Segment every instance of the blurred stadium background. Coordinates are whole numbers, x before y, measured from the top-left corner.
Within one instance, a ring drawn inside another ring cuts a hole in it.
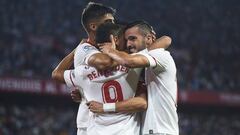
[[[168,35],[172,37],[173,41],[172,45],[169,49],[176,61],[178,72],[179,100],[179,105],[178,109],[179,117],[180,135],[240,135],[240,64],[239,60],[240,56],[240,1],[236,0],[152,0],[148,1],[140,0],[99,0],[97,2],[103,3],[117,9],[117,18],[124,21],[129,21],[137,19],[144,19],[150,23],[155,29],[158,35]],[[80,17],[82,10],[89,1],[84,0],[2,0],[0,2],[0,135],[76,135],[76,129],[75,121],[78,105],[72,101],[68,91],[64,85],[57,84],[50,79],[51,72],[58,62],[76,46],[82,38],[86,36],[80,22]]]

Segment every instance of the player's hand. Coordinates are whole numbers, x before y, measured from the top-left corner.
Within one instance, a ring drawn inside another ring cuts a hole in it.
[[[103,106],[103,104],[96,101],[91,101],[87,103],[87,105],[90,111],[94,113],[98,113],[99,114],[104,113]]]
[[[154,43],[147,47],[148,50],[152,50],[156,49],[161,48],[167,49],[171,44],[172,40],[169,36],[163,36],[161,37],[157,39],[156,39]]]
[[[71,90],[71,96],[74,102],[80,103],[81,101],[81,96],[80,92],[77,88],[73,88],[75,89]]]
[[[107,43],[101,43],[100,50],[102,52],[108,54],[113,48],[110,46],[113,45],[109,42],[105,42]]]
[[[104,52],[102,53],[107,53],[112,49],[116,49],[116,45],[113,35],[110,35],[111,42],[107,42],[98,44],[98,45],[100,49],[100,51]]]

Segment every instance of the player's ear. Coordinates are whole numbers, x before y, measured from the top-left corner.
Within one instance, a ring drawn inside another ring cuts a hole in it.
[[[147,34],[146,37],[146,41],[148,44],[152,44],[154,40],[152,34]]]
[[[117,36],[113,36],[115,43],[119,42],[118,41],[118,37]]]
[[[95,31],[96,31],[97,27],[97,24],[95,23],[89,23],[89,26],[90,30]]]
[[[154,43],[156,40],[156,35],[155,34],[151,34],[151,35]]]

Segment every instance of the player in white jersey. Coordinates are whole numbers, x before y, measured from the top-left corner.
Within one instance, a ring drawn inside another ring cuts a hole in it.
[[[88,35],[88,39],[87,43],[84,44],[84,48],[79,47],[73,51],[67,56],[62,60],[68,62],[67,66],[63,67],[58,67],[53,71],[52,76],[54,79],[60,82],[65,82],[63,78],[63,70],[60,73],[61,68],[64,69],[64,70],[69,69],[74,59],[74,67],[76,67],[83,64],[83,59],[82,57],[78,57],[79,51],[79,49],[84,49],[84,54],[86,54],[91,51],[92,44],[96,43],[95,42],[95,33],[98,26],[103,23],[108,22],[114,22],[114,18],[115,10],[110,7],[107,7],[103,5],[98,3],[94,3],[90,2],[83,11],[81,20],[82,24]],[[89,111],[87,105],[86,107],[86,102],[84,98],[83,98],[81,104],[80,102],[77,117],[77,127],[78,129],[77,134],[80,135],[86,135],[86,129],[88,126],[88,115]],[[92,59],[95,60],[95,66],[102,68],[106,65],[107,67],[106,62],[110,61],[109,57],[104,57],[104,55],[100,56],[102,57],[97,57],[97,59]],[[79,100],[79,91],[77,90],[73,90],[71,94],[73,99],[75,100]],[[79,44],[80,47],[83,44]],[[76,89],[74,88],[76,87],[72,88],[70,89]],[[76,53],[75,57],[74,53]]]
[[[145,72],[145,80],[147,85],[148,97],[148,108],[143,118],[142,129],[142,134],[145,135],[151,134],[160,135],[177,135],[179,134],[177,110],[177,88],[176,71],[176,67],[173,59],[169,52],[163,49],[157,49],[140,54],[136,55],[129,55],[123,52],[111,49],[110,47],[102,45],[101,50],[107,54],[115,60],[120,64],[130,67],[148,67]],[[127,46],[131,52],[136,52],[141,50],[152,44],[149,39],[152,28],[145,22],[141,21],[137,21],[130,24],[126,29],[125,33],[125,37],[127,41]],[[154,64],[148,64],[150,63],[156,63]]]
[[[73,84],[83,90],[84,96],[88,101],[92,101],[92,100],[103,103],[111,105],[113,103],[129,99],[134,97],[136,92],[137,84],[141,69],[129,69],[123,66],[119,65],[112,70],[99,71],[92,67],[86,66],[79,66],[73,70],[69,70],[65,71],[64,75],[65,81],[70,86]],[[103,135],[107,134],[112,135],[139,135],[140,127],[139,123],[138,118],[135,113],[109,113],[105,114],[90,114],[90,121],[89,125],[87,129],[87,135]],[[113,111],[112,109],[108,111]]]

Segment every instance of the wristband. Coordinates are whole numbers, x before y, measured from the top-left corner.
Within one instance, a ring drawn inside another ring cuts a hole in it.
[[[107,104],[103,104],[103,108],[104,112],[115,112],[116,108],[115,103],[105,103]]]

